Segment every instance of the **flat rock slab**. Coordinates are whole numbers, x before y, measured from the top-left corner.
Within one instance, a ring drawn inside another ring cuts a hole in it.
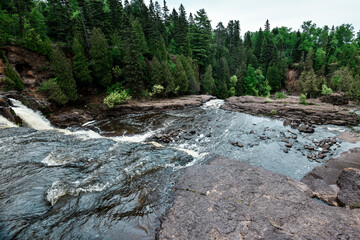
[[[183,109],[187,107],[195,107],[202,106],[206,102],[213,99],[217,99],[213,96],[207,95],[190,95],[179,98],[171,99],[163,99],[155,100],[144,102],[138,102],[125,104],[117,105],[110,109],[105,109],[105,114],[108,116],[116,116],[124,114],[137,112],[148,111],[155,111],[170,110]]]
[[[163,220],[157,236],[158,239],[360,239],[360,209],[352,210],[328,206],[307,196],[308,187],[304,184],[291,179],[285,176],[255,167],[243,162],[215,156],[208,165],[199,165],[188,168],[176,185],[176,195],[173,205]]]
[[[299,121],[308,124],[315,124],[320,125],[324,124],[345,125],[358,125],[358,116],[355,114],[351,114],[347,108],[333,105],[327,103],[323,103],[317,99],[311,99],[307,101],[311,104],[309,105],[303,105],[299,104],[299,97],[289,97],[285,99],[268,101],[267,99],[251,96],[242,96],[240,97],[231,97],[227,99],[225,104],[221,108],[226,110],[242,112],[254,115],[260,115],[269,116]],[[274,116],[271,112],[277,112]]]

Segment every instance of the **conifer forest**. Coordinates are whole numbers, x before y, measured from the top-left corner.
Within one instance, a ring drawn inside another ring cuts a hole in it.
[[[187,12],[185,6],[180,5],[178,9],[169,9],[166,2],[151,1],[147,6],[143,0],[122,1],[116,0],[0,0],[0,48],[9,45],[20,46],[48,57],[51,63],[49,67],[54,77],[43,83],[40,89],[47,94],[49,98],[60,105],[76,101],[79,92],[86,92],[89,86],[107,94],[104,102],[111,106],[129,98],[172,97],[190,94],[210,94],[222,98],[245,95],[268,96],[287,88],[286,76],[289,69],[299,71],[298,93],[302,93],[308,97],[317,97],[325,90],[346,92],[353,100],[360,100],[360,35],[350,23],[337,26],[317,26],[313,21],[305,21],[299,30],[283,27],[271,28],[271,22],[267,21],[255,32],[241,32],[241,26],[238,20],[214,24],[214,30],[205,8],[193,13]],[[8,68],[6,83],[7,89],[23,90],[25,84]]]

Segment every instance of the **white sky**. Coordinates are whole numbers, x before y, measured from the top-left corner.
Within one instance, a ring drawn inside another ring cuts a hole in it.
[[[318,26],[322,27],[327,24],[330,28],[333,25],[337,26],[346,23],[352,24],[356,33],[360,28],[360,0],[246,0],[206,0],[197,1],[193,0],[166,0],[170,13],[175,6],[176,11],[182,2],[187,13],[194,13],[201,8],[205,9],[214,29],[220,20],[226,26],[229,20],[240,20],[241,33],[242,37],[246,31],[257,31],[260,27],[264,28],[265,21],[269,19],[271,28],[285,26],[295,30],[299,29],[304,21],[312,20]],[[157,0],[162,5],[164,0]],[[149,4],[149,0],[145,0],[145,4]]]

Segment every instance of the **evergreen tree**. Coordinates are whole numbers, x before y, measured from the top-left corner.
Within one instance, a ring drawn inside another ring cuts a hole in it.
[[[209,61],[210,52],[211,32],[212,31],[210,21],[204,9],[200,9],[195,16],[195,25],[192,27],[190,39],[191,47],[193,53],[193,57],[198,63],[200,67],[200,72],[202,69]]]
[[[238,80],[236,84],[236,95],[241,96],[245,94],[246,93],[245,84],[245,79],[247,72],[247,70],[246,65],[244,61],[242,61],[239,68],[237,69],[236,74]]]
[[[64,53],[63,52],[59,47],[55,47],[52,52],[50,59],[51,59],[51,66],[54,72],[55,78],[56,76],[56,81],[58,85],[62,91],[67,97],[70,101],[76,101],[77,99],[77,92],[76,83],[73,77],[71,66],[69,62],[66,58]]]
[[[189,86],[189,82],[188,77],[179,58],[180,57],[175,57],[175,61],[174,62],[175,66],[174,73],[174,81],[175,89],[179,89],[175,92],[178,94],[183,95],[181,94],[186,94],[188,91]]]
[[[272,91],[274,92],[279,90],[280,88],[281,90],[281,82],[282,78],[277,64],[273,63],[271,63],[268,69],[266,77],[267,81],[268,81]]]
[[[92,71],[94,78],[100,86],[107,87],[112,81],[112,76],[111,71],[112,65],[110,56],[111,56],[108,43],[104,35],[100,29],[94,28],[91,35],[90,41],[91,45],[90,54]]]
[[[135,32],[137,39],[137,44],[142,55],[148,53],[148,47],[146,39],[144,33],[142,29],[142,27],[138,19],[132,21],[132,27],[134,32]]]
[[[72,47],[73,55],[74,53],[73,62],[73,69],[74,75],[77,80],[82,83],[91,83],[92,81],[89,68],[88,60],[85,55],[80,35],[76,35],[74,39]]]
[[[213,69],[211,65],[208,65],[206,69],[206,71],[203,77],[203,79],[201,83],[201,88],[203,93],[211,95],[215,86],[215,81],[213,77]]]
[[[219,64],[217,65],[216,72],[215,82],[216,86],[216,96],[220,98],[227,98],[228,96],[228,86],[230,86],[230,72],[226,58],[222,57],[224,58],[221,58]]]
[[[261,28],[260,28],[258,33],[257,36],[257,37],[254,49],[254,54],[258,60],[259,59],[260,59],[262,51],[262,49],[264,38],[263,32]]]
[[[47,25],[49,29],[49,36],[55,39],[62,41],[66,41],[71,31],[70,16],[70,9],[67,1],[65,0],[48,0],[48,5],[49,11],[47,17]]]

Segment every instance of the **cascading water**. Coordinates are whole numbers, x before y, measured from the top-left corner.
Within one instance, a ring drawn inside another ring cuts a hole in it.
[[[218,154],[248,162],[298,179],[320,163],[309,161],[302,150],[302,146],[327,137],[332,137],[345,129],[331,126],[319,126],[313,135],[299,133],[293,147],[288,154],[284,153],[283,135],[291,135],[291,129],[283,126],[281,121],[221,110],[222,99],[211,101],[198,108],[193,108],[163,112],[151,112],[139,114],[130,114],[125,117],[90,122],[79,128],[62,130],[54,128],[42,115],[27,108],[16,100],[12,100],[15,106],[14,110],[30,128],[16,127],[0,117],[0,165],[1,169],[0,188],[0,239],[33,239],[153,239],[159,223],[159,218],[171,204],[172,196],[172,188],[177,178],[186,167],[206,161],[205,156]],[[168,143],[154,142],[154,135],[167,132],[180,129],[183,134],[178,139]],[[331,151],[336,155],[354,145],[345,142]],[[231,141],[238,141],[244,144],[243,148],[232,146]],[[101,134],[89,130],[83,127],[99,127]],[[265,140],[258,139],[261,135]]]
[[[28,108],[19,101],[14,99],[10,99],[13,105],[14,105],[13,109],[15,112],[17,116],[19,116],[28,127],[38,130],[50,130],[54,129],[51,125],[51,124],[40,112],[36,112],[29,108]]]

